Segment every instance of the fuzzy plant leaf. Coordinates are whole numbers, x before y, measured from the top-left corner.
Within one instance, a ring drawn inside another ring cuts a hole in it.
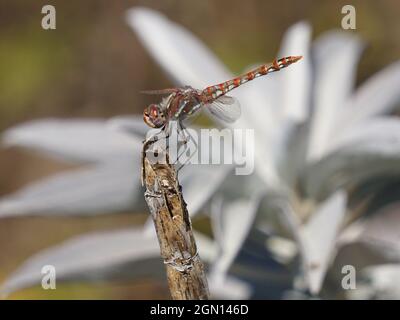
[[[68,216],[77,215],[94,215],[104,213],[129,211],[133,209],[138,212],[144,208],[144,201],[139,182],[140,167],[132,161],[116,161],[111,163],[101,164],[87,168],[77,169],[70,172],[57,174],[25,187],[13,194],[0,199],[0,217],[9,217],[33,215],[64,215]]]
[[[3,145],[10,146],[17,146],[39,151],[58,159],[80,163],[97,162],[103,162],[112,160],[122,156],[133,156],[135,152],[141,144],[142,136],[136,135],[127,136],[122,134],[116,130],[109,130],[106,120],[91,120],[75,119],[71,120],[51,119],[45,120],[38,120],[25,123],[9,129],[4,132],[2,137]]]
[[[159,247],[155,235],[146,235],[141,227],[110,231],[96,232],[75,237],[55,246],[42,251],[31,257],[2,284],[0,292],[4,295],[8,295],[18,290],[40,284],[43,276],[42,267],[48,265],[55,266],[57,281],[88,281],[111,280],[132,280],[144,277],[150,277],[165,281],[165,271],[159,252]],[[247,285],[238,279],[227,277],[221,287],[211,286],[212,293],[215,298],[234,299],[247,299],[251,293]],[[200,256],[206,261],[209,262],[215,259],[216,250],[215,246],[206,235],[195,233]]]
[[[301,226],[299,235],[303,253],[303,258],[305,261],[305,266],[306,278],[308,282],[308,287],[313,295],[319,292],[326,272],[334,256],[335,252],[336,241],[346,210],[346,194],[342,191],[338,191],[322,203],[308,222]]]

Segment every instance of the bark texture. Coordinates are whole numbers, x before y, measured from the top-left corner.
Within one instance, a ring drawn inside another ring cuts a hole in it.
[[[209,293],[206,275],[203,264],[198,254],[195,240],[193,235],[191,223],[185,202],[182,196],[181,187],[178,182],[175,168],[169,163],[168,156],[163,164],[158,163],[152,164],[145,156],[144,161],[144,184],[146,188],[145,197],[153,219],[157,234],[160,246],[161,255],[166,266],[167,278],[171,295],[174,300],[203,300],[209,298]]]

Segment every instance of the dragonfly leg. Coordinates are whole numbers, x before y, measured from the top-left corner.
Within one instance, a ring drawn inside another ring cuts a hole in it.
[[[179,157],[187,150],[187,143],[190,141],[192,141],[195,147],[194,153],[193,151],[187,160],[186,158],[186,161],[178,167],[177,172],[178,173],[191,159],[194,155],[198,149],[198,145],[196,141],[186,128],[181,124],[180,123],[181,130],[184,134],[185,138],[184,150],[177,159],[177,163],[179,161]]]
[[[174,162],[174,165],[178,163],[179,159],[184,153],[185,152],[187,147],[188,139],[184,131],[184,127],[182,125],[178,125],[178,136],[179,134],[182,138],[183,142],[183,151],[180,152],[177,156]]]

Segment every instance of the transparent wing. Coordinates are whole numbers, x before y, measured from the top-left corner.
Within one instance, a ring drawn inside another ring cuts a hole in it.
[[[241,114],[241,110],[239,101],[235,98],[228,96],[221,96],[212,103],[205,106],[208,111],[214,116],[218,119],[223,121],[227,123],[233,123],[239,118]]]
[[[168,89],[151,90],[147,90],[139,91],[143,94],[154,95],[164,95],[171,94],[179,90],[175,88],[166,88]]]

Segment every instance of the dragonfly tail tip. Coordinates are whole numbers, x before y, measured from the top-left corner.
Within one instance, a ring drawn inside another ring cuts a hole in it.
[[[304,57],[302,56],[296,56],[292,57],[292,59],[293,63],[298,61],[302,59]]]

